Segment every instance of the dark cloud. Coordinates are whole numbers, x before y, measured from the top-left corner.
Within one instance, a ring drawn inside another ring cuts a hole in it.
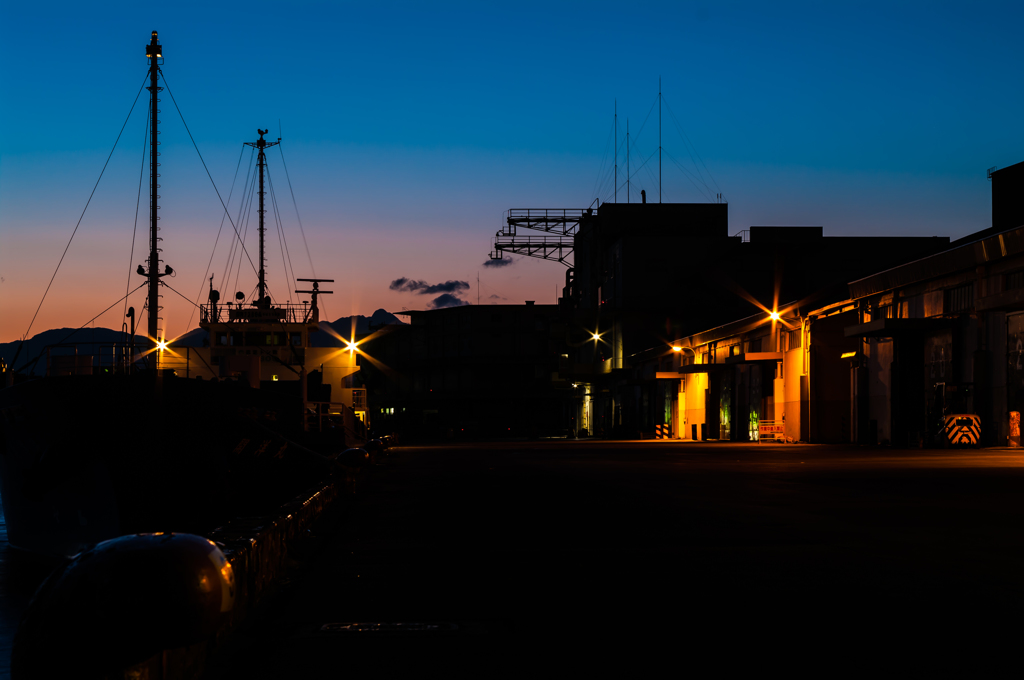
[[[404,277],[402,277],[392,281],[389,286],[390,290],[399,291],[409,291],[411,292],[419,289],[419,287],[428,285],[425,282],[412,280]]]
[[[444,293],[433,300],[429,306],[432,309],[438,309],[450,307],[454,307],[468,305],[468,302],[448,293]]]
[[[402,277],[392,281],[389,286],[390,290],[408,292],[412,292],[423,295],[435,295],[440,293],[449,294],[456,294],[470,289],[470,284],[465,281],[450,280],[442,283],[434,284],[429,284],[425,281],[409,279]]]
[[[484,262],[481,266],[492,268],[500,268],[508,266],[514,264],[514,260],[510,257],[506,258],[490,259]]]
[[[496,294],[491,294],[493,295],[490,295],[489,299],[500,300],[506,300],[507,298],[500,296]]]

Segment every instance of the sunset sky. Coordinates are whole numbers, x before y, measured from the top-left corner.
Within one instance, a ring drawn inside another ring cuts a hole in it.
[[[984,171],[1024,161],[1024,47],[1021,3],[771,3],[757,2],[579,3],[483,3],[211,2],[0,3],[0,343],[23,336],[148,70],[144,48],[155,29],[164,48],[163,73],[223,197],[227,201],[244,141],[255,141],[257,126],[279,132],[312,261],[306,255],[278,149],[267,154],[295,275],[337,279],[326,302],[327,318],[430,307],[447,281],[465,303],[553,303],[565,269],[556,263],[519,259],[501,268],[484,266],[505,209],[523,207],[582,208],[611,199],[613,107],[619,112],[620,181],[625,182],[625,131],[629,122],[634,189],[657,201],[658,87],[662,78],[663,201],[704,202],[720,192],[729,202],[731,234],[755,225],[824,225],[826,235],[934,235],[956,237],[990,226],[990,186]],[[133,257],[131,252],[149,93],[144,90],[29,335],[54,327],[78,327],[143,281],[133,270],[146,258],[148,193],[144,181]],[[161,96],[161,220],[164,261],[177,271],[169,283],[192,301],[199,297],[223,211],[166,90]],[[226,222],[209,269],[224,297],[253,288],[256,278],[246,262],[237,281],[224,281],[231,227]],[[163,298],[166,331],[171,337],[197,325],[190,303],[168,291]],[[288,300],[276,226],[268,240],[268,269],[273,296]],[[117,305],[95,325],[120,328],[123,306]],[[229,206],[235,216],[249,152]],[[129,300],[141,311],[143,290]],[[245,247],[256,253],[253,229]],[[399,278],[424,285],[390,285]]]

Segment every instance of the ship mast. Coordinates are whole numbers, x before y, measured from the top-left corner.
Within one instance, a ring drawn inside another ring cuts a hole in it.
[[[276,142],[268,142],[263,137],[269,131],[258,129],[259,139],[255,142],[248,142],[244,144],[254,147],[258,150],[259,192],[258,206],[259,224],[258,230],[259,236],[259,251],[258,294],[255,305],[260,308],[270,307],[266,297],[265,266],[265,241],[264,172],[266,164],[265,149],[280,144],[280,139]]]
[[[159,196],[157,192],[160,187],[158,180],[159,176],[158,125],[159,101],[158,94],[163,88],[158,86],[159,65],[162,61],[162,48],[158,41],[157,31],[153,31],[151,40],[146,53],[150,63],[150,84],[147,88],[151,93],[150,116],[151,137],[150,142],[151,179],[150,186],[151,201],[150,210],[150,251],[148,263],[148,271],[143,271],[141,267],[139,273],[144,273],[148,279],[148,319],[147,334],[155,346],[164,339],[160,336],[159,319],[160,306],[159,299],[160,271],[158,225]],[[169,266],[166,273],[170,273]]]

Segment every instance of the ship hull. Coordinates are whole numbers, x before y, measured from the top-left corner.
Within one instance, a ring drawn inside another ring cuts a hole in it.
[[[232,382],[225,383],[144,376],[69,376],[28,381],[0,391],[0,491],[11,545],[37,553],[71,556],[100,541],[133,532],[164,531],[202,533],[235,516],[255,516],[272,509],[333,470],[329,458],[309,450],[301,426],[301,404],[282,395],[269,394]],[[327,455],[344,447],[344,442],[315,442]]]

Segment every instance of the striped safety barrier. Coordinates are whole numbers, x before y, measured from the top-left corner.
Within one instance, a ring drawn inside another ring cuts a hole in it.
[[[980,416],[973,414],[952,414],[945,417],[944,424],[944,433],[949,444],[953,446],[977,446],[980,442]]]

